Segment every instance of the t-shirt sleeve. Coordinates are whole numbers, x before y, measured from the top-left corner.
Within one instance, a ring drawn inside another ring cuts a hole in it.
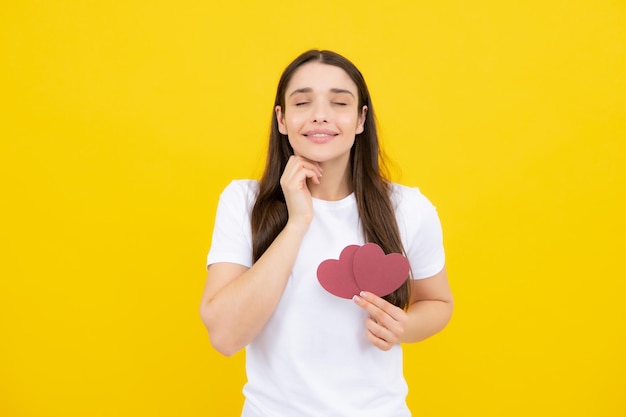
[[[253,198],[249,182],[243,181],[233,181],[221,193],[218,203],[210,250],[207,257],[207,267],[213,263],[226,262],[240,264],[248,267],[252,267],[252,251],[250,221],[251,202]]]
[[[411,194],[407,199],[402,211],[405,217],[404,221],[407,237],[405,247],[414,279],[421,279],[430,277],[441,271],[445,265],[445,257],[442,227],[436,207],[418,189],[411,189]]]

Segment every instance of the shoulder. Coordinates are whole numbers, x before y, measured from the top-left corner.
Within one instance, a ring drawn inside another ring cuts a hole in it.
[[[391,183],[391,199],[400,229],[405,231],[408,237],[414,234],[420,234],[431,228],[440,229],[440,219],[435,205],[422,193],[418,187],[411,187],[395,183]]]
[[[223,201],[233,202],[238,201],[244,201],[248,203],[255,201],[258,190],[258,181],[247,179],[239,179],[235,180],[232,180],[223,190],[220,195],[220,200]]]
[[[424,195],[418,187],[412,187],[396,183],[390,183],[391,195],[392,202],[394,203],[396,210],[402,211],[409,210],[413,212],[418,211],[428,211],[433,209],[434,207],[430,200]]]

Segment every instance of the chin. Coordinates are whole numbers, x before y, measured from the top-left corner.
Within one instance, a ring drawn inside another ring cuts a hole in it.
[[[351,148],[339,150],[335,149],[301,149],[294,148],[294,154],[298,155],[315,162],[322,163],[330,162],[335,161],[349,161]]]

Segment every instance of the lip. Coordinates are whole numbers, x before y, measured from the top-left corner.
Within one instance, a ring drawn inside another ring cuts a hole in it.
[[[331,141],[334,137],[338,135],[338,133],[332,130],[326,129],[312,129],[307,131],[303,132],[303,136],[308,137],[306,138],[315,143],[325,143]]]

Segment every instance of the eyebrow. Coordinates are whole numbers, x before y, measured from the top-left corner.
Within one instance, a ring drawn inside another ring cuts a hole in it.
[[[309,87],[305,87],[307,88],[302,88],[294,90],[289,96],[291,97],[292,96],[296,94],[303,93],[311,93],[313,90]],[[354,97],[354,94],[350,91],[345,89],[337,88],[332,88],[329,90],[333,93],[345,93],[350,95]]]

